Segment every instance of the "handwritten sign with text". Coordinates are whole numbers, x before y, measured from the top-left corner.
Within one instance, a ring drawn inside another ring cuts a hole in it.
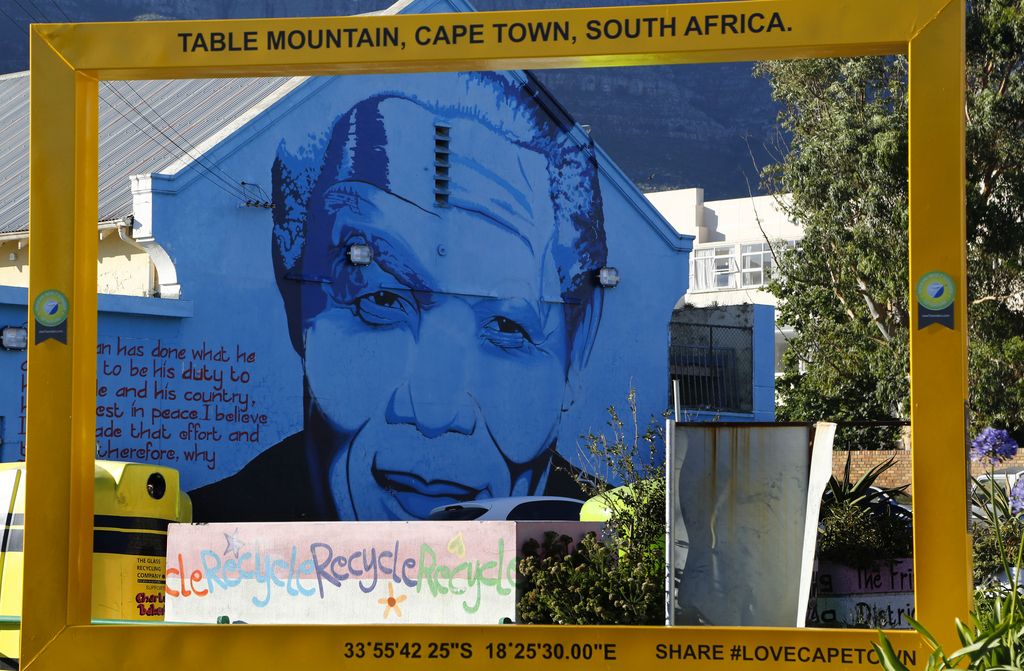
[[[497,624],[505,618],[516,619],[517,556],[524,542],[551,529],[578,539],[600,525],[568,522],[394,522],[276,523],[173,525],[169,528],[166,588],[166,620],[173,622],[215,622],[220,615],[251,623],[350,623]]]

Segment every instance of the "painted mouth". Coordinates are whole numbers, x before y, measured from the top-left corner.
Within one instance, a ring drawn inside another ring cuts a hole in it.
[[[413,473],[397,471],[379,470],[375,464],[372,468],[373,476],[378,485],[392,496],[409,516],[419,519],[426,519],[432,509],[442,505],[473,500],[479,497],[486,490],[473,488],[460,483],[444,480],[427,480]]]

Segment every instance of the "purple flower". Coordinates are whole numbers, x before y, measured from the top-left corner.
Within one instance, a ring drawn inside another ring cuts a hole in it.
[[[976,438],[972,441],[971,454],[972,461],[997,465],[1015,456],[1018,449],[1018,444],[1006,430],[987,427],[980,432]]]
[[[1011,509],[1011,513],[1016,516],[1024,512],[1024,478],[1018,477],[1009,494],[1009,501]]]

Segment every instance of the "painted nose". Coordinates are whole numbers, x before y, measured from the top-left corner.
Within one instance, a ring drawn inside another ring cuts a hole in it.
[[[434,438],[448,432],[453,432],[468,435],[472,434],[476,425],[476,416],[474,404],[468,394],[463,394],[464,399],[446,403],[433,401],[420,395],[414,400],[410,384],[404,382],[392,394],[386,416],[388,422],[394,424],[413,424],[426,438]]]
[[[476,406],[467,389],[467,366],[470,362],[471,339],[460,339],[453,337],[452,326],[460,321],[470,322],[458,325],[472,329],[472,320],[454,320],[455,314],[430,314],[421,324],[420,335],[410,378],[398,386],[392,395],[386,416],[389,423],[411,423],[428,439],[450,432],[469,435],[474,431],[476,424]]]

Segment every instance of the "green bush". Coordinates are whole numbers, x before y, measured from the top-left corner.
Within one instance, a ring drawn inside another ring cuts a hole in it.
[[[905,521],[885,512],[876,512],[856,503],[847,501],[830,507],[823,516],[818,541],[818,559],[835,562],[858,568],[867,568],[880,561],[910,557],[912,553],[912,533]]]
[[[982,586],[991,581],[994,576],[1003,572],[1003,562],[999,546],[1001,541],[1008,556],[1014,556],[1018,554],[1024,532],[1024,522],[1018,517],[1009,517],[1001,521],[1000,528],[990,524],[974,524],[972,529],[973,573],[975,585]]]
[[[664,623],[665,581],[663,567],[654,562],[631,562],[619,555],[617,543],[603,541],[591,532],[573,548],[569,537],[548,532],[542,545],[533,541],[526,546],[520,568],[523,579],[530,587],[519,598],[519,622],[537,624],[615,624],[638,625]]]
[[[1019,445],[1006,430],[987,427],[972,441],[971,460],[988,464],[990,481],[984,486],[976,480],[973,496],[974,523],[975,579],[980,588],[975,590],[975,607],[968,624],[956,619],[955,624],[961,648],[947,655],[929,631],[911,619],[910,623],[921,634],[932,651],[925,666],[926,671],[944,671],[948,669],[965,668],[975,671],[1020,671],[1024,666],[1024,586],[1019,581],[1024,558],[1021,534],[1024,523],[1024,487],[1019,480],[1010,491],[1003,490],[994,482],[995,466],[1017,454]],[[883,633],[878,644],[873,644],[886,671],[909,671],[896,655],[890,642]]]
[[[994,479],[994,464],[989,464],[989,480],[973,479],[972,502],[972,524],[971,529],[974,585],[982,589],[998,575],[1004,574],[1009,559],[1019,555],[1024,529],[1024,522],[1021,517],[1013,512],[1010,499],[1011,493]]]
[[[583,468],[575,477],[588,497],[607,495],[612,489],[611,482],[630,486],[616,489],[614,497],[608,497],[609,519],[601,536],[590,534],[573,547],[568,537],[549,533],[542,543],[527,543],[519,566],[523,581],[519,599],[519,621],[523,623],[550,624],[663,624],[665,617],[665,471],[662,433],[653,417],[646,430],[641,431],[638,424],[635,391],[631,390],[627,398],[630,414],[629,429],[612,406],[609,410],[610,435],[590,434],[584,437]]]
[[[817,551],[818,559],[840,563],[858,568],[867,568],[880,561],[910,557],[913,549],[912,528],[907,520],[896,515],[889,498],[902,494],[906,487],[880,488],[876,486],[876,480],[896,462],[891,458],[873,467],[856,481],[852,481],[850,457],[848,452],[843,478],[831,477],[823,497]]]

